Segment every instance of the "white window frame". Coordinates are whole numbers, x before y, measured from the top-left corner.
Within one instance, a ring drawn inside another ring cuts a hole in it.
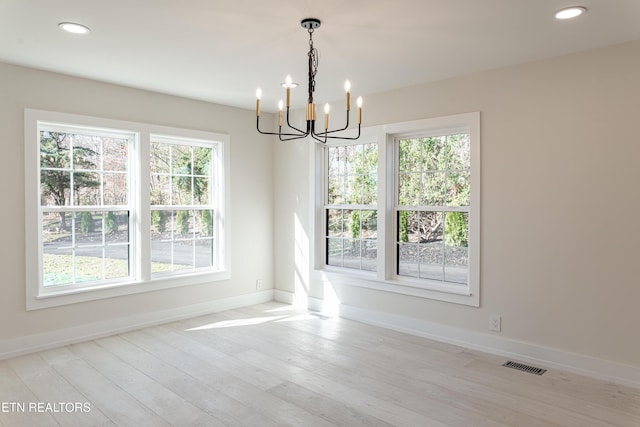
[[[32,310],[119,296],[229,279],[231,275],[230,244],[230,155],[230,139],[228,135],[215,133],[63,113],[31,109],[24,110],[25,158],[25,244],[26,266],[26,310]],[[132,265],[132,276],[128,280],[95,284],[87,286],[65,286],[58,289],[44,287],[42,281],[42,233],[40,201],[40,156],[39,123],[53,124],[75,128],[81,127],[113,130],[134,135],[134,145],[129,151],[131,210],[130,242],[133,249],[129,259]],[[219,240],[217,247],[221,259],[218,270],[200,270],[151,278],[151,241],[150,237],[151,223],[149,190],[150,170],[148,161],[150,154],[150,135],[163,135],[190,140],[209,141],[218,145],[218,187],[213,191],[219,195],[217,202],[220,213],[217,219]]]
[[[329,193],[328,182],[324,189],[323,199],[324,203],[325,215],[329,215],[325,212],[332,210],[374,211],[378,212],[378,200],[371,204],[350,204],[345,202],[341,204],[330,204],[328,200],[329,196],[328,191]],[[363,138],[355,141],[341,142],[326,144],[326,148],[334,148],[352,146],[362,146],[372,144],[377,145],[375,140]],[[362,252],[359,258],[360,264],[360,268],[352,267],[337,267],[340,268],[347,268],[352,270],[365,272],[370,270],[362,267]],[[325,255],[325,261],[327,261],[326,257],[328,252],[327,244],[326,240],[330,238],[328,233],[324,235],[325,242],[324,251]],[[323,152],[324,157],[323,161],[326,166],[329,161],[328,149]],[[361,237],[359,240],[361,245],[368,241],[375,241],[377,246],[378,239],[366,239]],[[328,232],[326,222],[324,228],[326,233]],[[378,180],[376,170],[376,181]],[[376,271],[377,269],[377,261],[376,263]]]
[[[480,168],[480,112],[474,112],[448,116],[363,128],[361,139],[378,140],[378,269],[375,273],[326,265],[324,255],[326,253],[324,207],[327,167],[324,154],[325,146],[317,145],[312,163],[316,176],[314,192],[315,204],[313,259],[316,272],[320,279],[341,285],[354,286],[478,307],[480,303]],[[396,274],[396,256],[397,234],[396,230],[397,168],[395,141],[398,137],[453,134],[451,133],[470,133],[471,165],[470,175],[471,187],[471,195],[469,211],[469,279],[467,285],[400,276]]]

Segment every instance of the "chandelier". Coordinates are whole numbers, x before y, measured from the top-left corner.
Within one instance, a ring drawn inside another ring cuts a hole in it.
[[[281,141],[285,141],[304,138],[310,136],[318,142],[325,143],[330,139],[355,140],[359,138],[362,119],[362,97],[357,97],[358,117],[358,135],[349,137],[338,135],[349,127],[349,119],[351,106],[350,97],[351,86],[349,80],[345,82],[344,88],[346,93],[346,124],[340,129],[329,130],[329,104],[324,105],[324,131],[317,132],[316,127],[316,108],[313,97],[316,83],[315,79],[318,69],[318,53],[313,44],[312,36],[315,29],[319,28],[321,23],[319,19],[308,18],[301,21],[301,26],[307,30],[309,34],[308,73],[308,102],[306,106],[306,130],[298,129],[290,123],[290,91],[298,84],[293,82],[291,77],[287,76],[283,85],[286,93],[285,97],[286,103],[280,100],[278,105],[279,109],[278,118],[278,132],[269,132],[261,131],[259,126],[260,114],[260,102],[262,93],[261,89],[257,89],[256,94],[257,99],[256,103],[257,131],[262,134],[277,135]],[[286,106],[286,125],[288,129],[283,132],[283,110]]]

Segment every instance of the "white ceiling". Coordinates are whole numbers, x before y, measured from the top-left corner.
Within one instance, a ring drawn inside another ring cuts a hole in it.
[[[308,34],[300,25],[301,18],[312,17],[322,19],[322,25],[314,34],[314,45],[320,51],[315,102],[343,99],[343,80],[351,79],[353,97],[367,94],[595,48],[640,38],[640,0],[231,0],[0,0],[0,61],[244,108],[254,108],[256,87],[264,89],[263,109],[273,111],[284,90],[279,85],[288,73],[300,84],[291,103],[305,103],[306,97]],[[577,4],[586,6],[589,12],[574,21],[557,21],[553,16],[558,9]],[[63,21],[79,22],[91,28],[90,35],[80,36],[62,32],[56,25]]]

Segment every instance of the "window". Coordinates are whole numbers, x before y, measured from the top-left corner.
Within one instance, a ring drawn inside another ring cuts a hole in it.
[[[397,180],[396,227],[397,248],[396,252],[397,274],[402,276],[421,278],[450,283],[468,284],[468,220],[470,204],[470,140],[468,132],[456,134],[403,138],[395,138]]]
[[[215,227],[219,222],[216,218],[218,211],[214,202],[216,197],[213,191],[215,187],[214,167],[217,156],[217,147],[210,144],[153,135],[151,141],[150,195],[151,199],[151,247],[152,275],[160,276],[164,273],[212,267],[216,268],[219,263],[220,252],[216,252],[215,237]]]
[[[26,206],[27,222],[27,309],[34,309],[113,296],[229,278],[228,239],[229,222],[224,216],[228,201],[228,139],[225,135],[25,109],[25,162],[27,194]]]
[[[38,128],[40,161],[40,197],[42,276],[42,285],[44,289],[85,286],[92,283],[103,283],[133,278],[130,261],[133,248],[130,234],[132,213],[129,171],[130,150],[135,140],[135,134],[42,123]]]
[[[369,143],[329,147],[326,151],[328,168],[328,186],[326,210],[326,264],[348,268],[376,271],[377,267],[377,167],[378,157],[377,144]]]
[[[320,213],[324,219],[316,224],[322,230],[316,232],[318,246],[315,253],[322,253],[323,257],[316,256],[316,265],[335,280],[342,283],[477,306],[479,302],[479,223],[480,157],[479,112],[375,127],[362,130],[366,143],[333,145],[317,148],[323,155],[323,183],[316,186],[318,194],[323,194]]]

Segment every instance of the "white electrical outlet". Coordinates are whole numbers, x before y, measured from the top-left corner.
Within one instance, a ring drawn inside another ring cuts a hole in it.
[[[261,290],[263,285],[263,280],[261,279],[257,279],[256,282],[256,290]]]
[[[501,316],[497,314],[494,314],[490,316],[490,322],[489,326],[490,330],[500,332],[501,330]]]

